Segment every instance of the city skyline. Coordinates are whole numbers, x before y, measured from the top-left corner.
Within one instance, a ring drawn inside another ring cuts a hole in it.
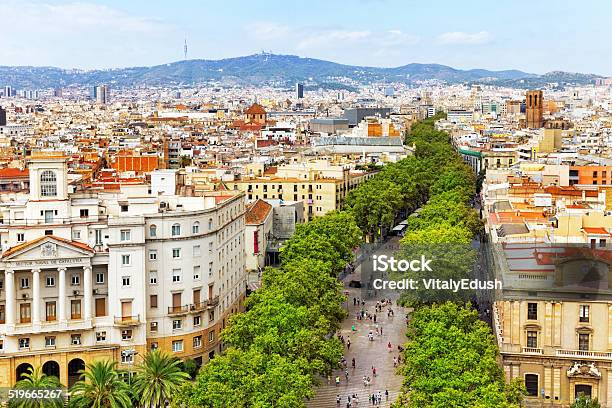
[[[480,2],[466,6],[443,1],[435,7],[388,0],[358,0],[347,7],[345,3],[317,1],[297,4],[291,9],[276,1],[267,2],[265,7],[255,8],[243,1],[232,1],[231,14],[227,4],[184,2],[180,6],[136,1],[125,4],[112,0],[79,2],[29,0],[24,3],[10,0],[0,3],[0,14],[9,16],[2,29],[4,43],[0,50],[0,66],[52,66],[64,68],[95,69],[159,65],[183,59],[185,38],[188,44],[187,58],[212,60],[242,56],[262,51],[321,59],[349,65],[393,67],[414,63],[437,63],[461,69],[482,68],[494,70],[515,69],[538,74],[556,70],[611,75],[610,63],[595,38],[604,38],[612,33],[603,20],[610,6],[602,2],[576,5],[545,2],[529,5],[530,14],[523,13],[526,2],[515,3],[511,6]],[[570,14],[577,20],[590,19],[589,28],[576,32],[569,31],[566,18]]]

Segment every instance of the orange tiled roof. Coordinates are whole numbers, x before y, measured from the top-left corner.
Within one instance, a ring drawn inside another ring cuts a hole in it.
[[[270,204],[263,200],[257,199],[256,201],[248,205],[246,215],[246,224],[261,224],[265,219],[268,215],[272,208]]]
[[[3,168],[1,169],[0,170],[0,178],[21,178],[21,177],[25,178],[29,177],[29,170],[27,169],[23,170],[16,168]]]
[[[605,228],[601,227],[583,227],[582,230],[588,234],[601,235],[610,235],[610,234]]]
[[[260,105],[256,103],[254,103],[244,112],[247,114],[266,114],[266,112],[264,108]]]

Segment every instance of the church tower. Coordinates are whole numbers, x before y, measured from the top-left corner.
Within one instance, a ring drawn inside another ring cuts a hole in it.
[[[529,90],[526,94],[526,128],[538,129],[543,127],[543,92],[540,90]]]

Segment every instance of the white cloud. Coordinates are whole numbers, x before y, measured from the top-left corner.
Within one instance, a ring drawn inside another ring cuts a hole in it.
[[[297,43],[296,48],[300,50],[306,50],[323,47],[325,48],[339,46],[363,41],[371,38],[372,34],[370,31],[328,30],[322,30],[305,36]]]
[[[482,31],[474,33],[470,33],[457,31],[455,32],[448,32],[441,34],[436,38],[436,43],[444,45],[461,45],[465,44],[469,45],[480,44],[488,43],[491,39],[491,35],[486,31]]]
[[[248,33],[254,35],[256,39],[263,40],[270,40],[279,39],[289,34],[290,32],[290,28],[289,26],[272,22],[254,22],[256,23],[249,24],[245,27]]]

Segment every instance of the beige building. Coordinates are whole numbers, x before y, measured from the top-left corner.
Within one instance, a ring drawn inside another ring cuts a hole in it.
[[[343,165],[331,165],[327,160],[318,160],[310,162],[305,162],[280,166],[274,169],[268,169],[261,177],[255,176],[248,176],[240,180],[226,182],[225,185],[231,190],[238,190],[246,193],[248,202],[260,199],[277,199],[291,201],[303,201],[305,210],[305,217],[308,221],[317,216],[323,216],[329,212],[340,208],[348,192],[373,176],[376,173],[358,172],[351,172],[350,167]]]

